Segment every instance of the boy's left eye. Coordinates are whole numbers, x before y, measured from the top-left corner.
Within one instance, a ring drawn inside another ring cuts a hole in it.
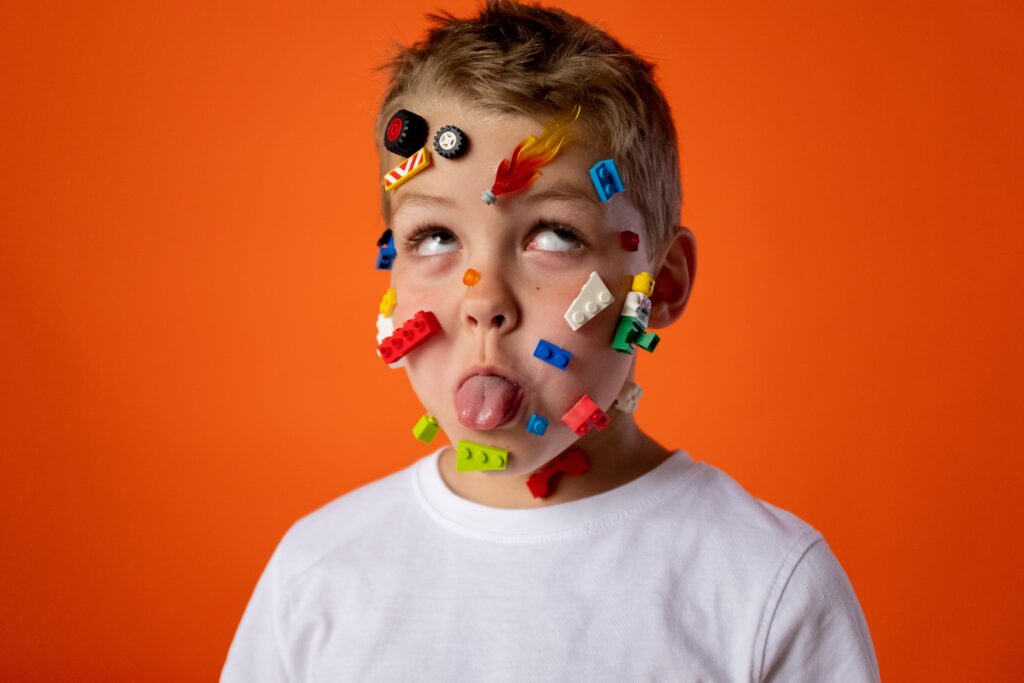
[[[563,252],[575,251],[583,247],[583,240],[580,234],[572,227],[554,223],[548,223],[544,222],[539,225],[526,248],[540,251]]]

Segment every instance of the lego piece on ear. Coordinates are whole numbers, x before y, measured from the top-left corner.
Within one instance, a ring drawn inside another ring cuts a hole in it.
[[[549,420],[535,413],[532,413],[529,419],[527,427],[527,431],[540,436],[544,435],[549,424]]]
[[[418,347],[427,339],[441,331],[441,327],[433,313],[428,311],[419,311],[409,320],[404,323],[390,336],[384,340],[378,347],[381,356],[386,363],[391,364],[402,358],[410,351]]]
[[[541,338],[533,354],[536,357],[564,371],[572,358],[571,353]]]
[[[435,135],[433,142],[433,146],[436,153],[446,159],[455,159],[460,157],[465,154],[468,148],[468,139],[463,131],[454,125],[445,125],[439,129]]]
[[[430,165],[430,156],[429,151],[426,147],[422,147],[386,174],[383,179],[385,191],[392,191],[404,183],[425,168]]]
[[[530,476],[527,482],[527,486],[534,498],[546,498],[554,492],[554,479],[560,474],[566,474],[577,475],[585,473],[590,470],[590,463],[584,451],[576,447],[572,447],[557,456]]]
[[[634,252],[638,251],[640,239],[640,237],[636,232],[630,231],[622,231],[620,234],[620,243],[623,249],[630,252]]]
[[[573,301],[565,313],[564,318],[572,330],[576,331],[612,303],[615,298],[595,270],[590,275],[587,281],[583,286],[579,294]]]
[[[509,451],[464,440],[460,440],[457,445],[457,471],[462,472],[470,471],[503,470],[507,469]]]
[[[625,191],[614,160],[612,159],[607,159],[597,162],[589,171],[592,181],[602,202],[607,202],[613,195]]]
[[[412,430],[413,435],[419,440],[429,444],[435,437],[439,430],[439,424],[435,417],[429,415],[425,415],[421,417]]]
[[[427,122],[420,116],[402,108],[392,115],[385,129],[384,144],[388,151],[403,157],[407,157],[413,154],[416,150],[425,145],[429,129]]]

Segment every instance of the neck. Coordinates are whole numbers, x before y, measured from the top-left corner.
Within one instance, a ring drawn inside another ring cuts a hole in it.
[[[491,507],[513,509],[537,508],[569,502],[602,493],[628,483],[661,464],[671,455],[669,451],[641,431],[630,414],[614,411],[608,427],[601,431],[592,431],[574,444],[586,453],[590,464],[590,471],[578,476],[563,474],[555,479],[555,492],[544,498],[533,498],[526,484],[530,473],[523,476],[484,476],[485,472],[456,472],[455,449],[449,446],[440,455],[440,470],[446,485],[457,495],[465,499]]]

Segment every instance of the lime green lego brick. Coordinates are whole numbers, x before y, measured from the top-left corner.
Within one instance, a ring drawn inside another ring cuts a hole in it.
[[[429,444],[437,434],[439,430],[439,425],[435,417],[424,415],[416,424],[412,430],[413,435],[419,440]]]
[[[469,471],[502,470],[506,469],[509,451],[464,440],[459,440],[457,447],[457,471],[462,472]]]

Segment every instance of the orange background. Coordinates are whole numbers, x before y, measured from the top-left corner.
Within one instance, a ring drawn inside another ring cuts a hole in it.
[[[431,2],[307,3],[300,7],[246,3],[3,4],[0,10],[0,354],[3,535],[0,679],[7,681],[214,680],[255,582],[278,539],[294,520],[348,490],[406,466],[430,450],[407,435],[420,410],[401,372],[389,372],[373,354],[375,312],[388,278],[374,269],[378,186],[371,126],[390,42],[419,36]],[[638,378],[647,391],[637,418],[656,438],[726,470],[757,496],[796,513],[823,532],[854,584],[868,620],[886,681],[1020,680],[1024,673],[1020,532],[1022,325],[1022,13],[1016,2],[688,2],[566,2],[563,6],[612,30],[626,45],[655,60],[681,132],[686,222],[698,236],[698,274],[689,309],[652,357],[642,357]],[[475,5],[455,0],[443,6],[461,15]]]

